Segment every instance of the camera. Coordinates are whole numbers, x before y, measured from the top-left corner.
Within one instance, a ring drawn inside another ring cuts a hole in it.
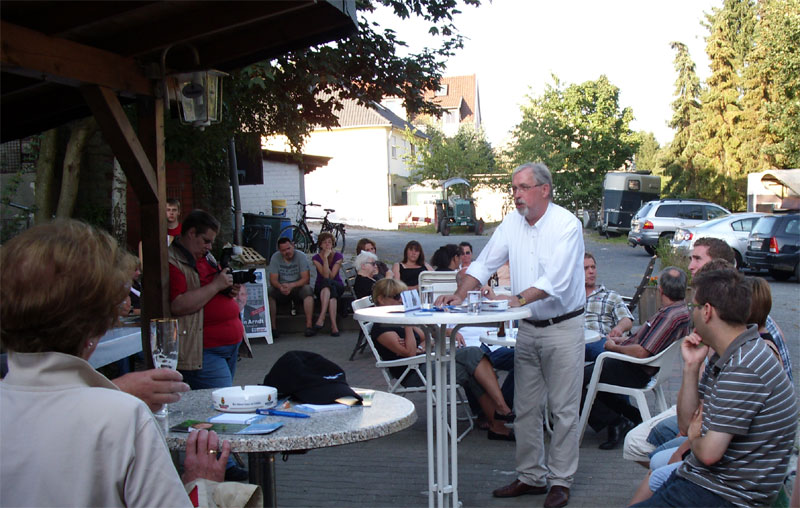
[[[234,247],[225,247],[220,261],[220,267],[224,270],[228,270],[228,272],[232,274],[234,284],[256,283],[255,267],[248,270],[240,270],[234,271],[229,266],[234,253]]]
[[[233,283],[235,284],[256,283],[255,267],[248,270],[233,271],[232,269],[228,268],[233,277]]]

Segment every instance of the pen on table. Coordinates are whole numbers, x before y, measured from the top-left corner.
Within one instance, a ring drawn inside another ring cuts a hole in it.
[[[308,418],[311,417],[307,414],[298,412],[282,411],[277,410],[273,409],[257,409],[256,412],[258,414],[263,415],[282,416],[294,418]]]

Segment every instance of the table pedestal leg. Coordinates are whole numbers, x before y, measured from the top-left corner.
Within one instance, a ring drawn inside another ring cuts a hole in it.
[[[455,376],[455,344],[452,340],[448,349],[447,345],[446,326],[431,326],[429,330],[435,341],[435,351],[433,363],[430,359],[430,353],[427,359],[428,373],[433,366],[433,379],[428,381],[428,415],[429,485],[429,506],[443,507],[448,506],[459,507],[457,488],[457,428]]]
[[[274,453],[268,452],[251,453],[248,453],[249,479],[249,483],[261,486],[263,494],[264,504],[265,507],[277,507],[277,502],[275,478],[275,460]]]

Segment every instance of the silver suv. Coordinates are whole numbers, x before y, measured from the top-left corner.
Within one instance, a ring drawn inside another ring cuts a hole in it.
[[[628,242],[633,247],[640,245],[644,247],[648,254],[653,255],[660,239],[671,240],[677,229],[691,226],[731,213],[726,209],[713,203],[702,200],[680,199],[664,199],[645,203],[634,216],[631,223],[631,229],[628,235]]]

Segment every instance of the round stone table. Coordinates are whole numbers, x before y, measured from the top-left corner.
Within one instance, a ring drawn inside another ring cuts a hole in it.
[[[370,407],[354,406],[344,410],[310,414],[310,418],[296,418],[266,415],[264,423],[280,422],[284,425],[273,433],[261,435],[220,434],[220,438],[230,441],[233,452],[248,453],[250,483],[261,485],[264,492],[265,506],[277,506],[274,471],[274,453],[306,450],[333,446],[375,439],[400,431],[411,426],[417,419],[414,404],[403,397],[376,390]],[[166,422],[159,422],[167,428],[189,419],[204,421],[221,413],[213,409],[211,398],[212,389],[187,391],[178,403],[170,404]],[[169,449],[173,451],[184,450],[188,433],[167,432],[166,439]]]

